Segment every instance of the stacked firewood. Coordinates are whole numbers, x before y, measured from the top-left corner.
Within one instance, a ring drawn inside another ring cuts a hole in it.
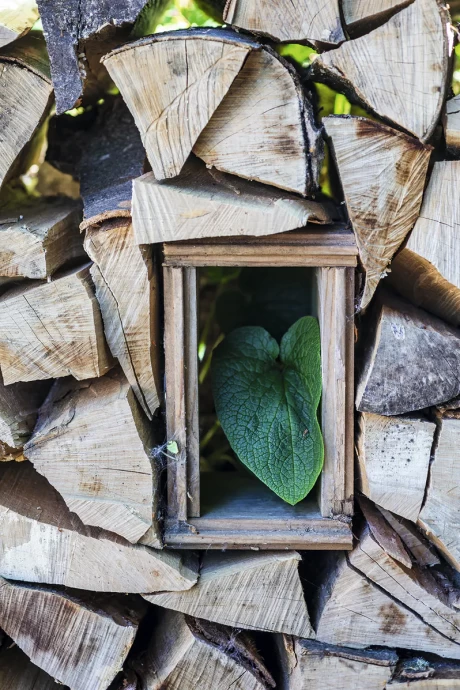
[[[39,15],[34,4],[25,0],[14,10],[0,10],[0,479],[0,690],[142,690],[262,690],[426,688],[460,688],[460,413],[460,98],[451,91],[454,34],[448,9],[440,0],[227,0],[203,0],[202,7],[225,27],[153,33],[167,4],[163,0],[91,1],[37,0],[43,31],[31,30]],[[162,490],[166,449],[161,412],[164,400],[160,244],[176,240],[278,233],[338,220],[348,222],[355,234],[360,260],[356,322],[358,503],[353,526],[355,544],[351,552],[239,551],[190,551],[164,548]],[[324,82],[361,106],[367,116],[320,116],[316,95],[316,82]],[[275,48],[282,42],[309,44],[319,54],[308,69],[287,63]],[[329,148],[330,177],[337,182],[337,205],[319,190],[325,141]],[[37,190],[27,198],[20,179],[32,166],[39,167]]]

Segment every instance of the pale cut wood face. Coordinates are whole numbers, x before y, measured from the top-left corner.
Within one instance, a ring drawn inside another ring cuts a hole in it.
[[[344,19],[347,29],[355,30],[376,22],[382,23],[387,19],[390,14],[400,10],[409,5],[412,0],[342,0],[342,7]]]

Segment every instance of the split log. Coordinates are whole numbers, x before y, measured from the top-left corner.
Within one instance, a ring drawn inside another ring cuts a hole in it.
[[[170,690],[195,690],[199,688],[232,688],[232,690],[265,690],[276,685],[263,663],[252,642],[246,635],[221,626],[194,619],[179,613],[165,610],[159,616],[158,624],[154,631],[139,672],[144,690],[159,690],[164,687]]]
[[[38,32],[32,32],[8,45],[0,54],[1,75],[0,80],[0,101],[2,105],[2,137],[0,143],[0,185],[14,174],[16,161],[46,116],[51,105],[53,92],[49,74],[45,43]]]
[[[186,165],[179,178],[170,181],[158,182],[152,173],[148,173],[133,182],[133,225],[136,242],[140,244],[224,236],[260,236],[274,234],[304,227],[308,222],[325,224],[332,223],[336,213],[331,205],[303,199],[272,189],[260,184],[228,176],[221,172],[210,170],[194,161]]]
[[[0,10],[0,48],[20,38],[30,31],[32,27],[38,19],[38,10],[34,0],[21,0],[21,3],[10,3],[10,7],[3,5]]]
[[[67,686],[64,688],[58,686],[53,678],[32,663],[19,647],[15,646],[9,648],[3,648],[0,652],[0,687],[4,690],[69,690]]]
[[[298,572],[300,557],[296,552],[258,552],[220,553],[206,553],[203,557],[199,583],[190,592],[190,597],[184,592],[176,596],[163,593],[144,597],[151,603],[211,621],[245,629],[283,632],[307,638],[314,636],[311,626]]]
[[[459,475],[460,467],[460,458],[458,450],[460,439],[460,412],[454,410],[446,412],[438,418],[438,437],[434,452],[434,459],[430,468],[430,473],[425,503],[420,514],[418,524],[425,532],[428,537],[456,570],[460,571],[460,488],[457,480]]]
[[[155,463],[151,458],[151,451],[154,444],[153,429],[143,414],[125,377],[118,369],[101,378],[80,383],[70,378],[56,381],[40,412],[33,434],[24,449],[25,456],[63,497],[70,511],[77,514],[85,525],[96,526],[120,535],[134,544],[153,526],[156,548],[162,545],[157,518],[159,495],[159,477]]]
[[[323,122],[327,133],[332,141],[332,151],[336,161],[351,223],[356,236],[360,257],[366,276],[364,291],[361,300],[361,308],[365,308],[371,299],[393,256],[416,222],[421,204],[431,149],[412,137],[379,123],[360,117],[332,117],[325,118]],[[368,172],[363,175],[363,168]]]
[[[121,592],[136,593],[188,589],[195,584],[197,577],[195,564],[183,561],[183,557],[174,552],[158,551],[139,545],[133,546],[113,533],[96,528],[85,526],[75,514],[70,512],[62,498],[54,488],[27,461],[19,463],[0,463],[0,528],[2,535],[0,546],[0,575],[16,580],[63,585],[76,588],[101,592]]]
[[[384,690],[394,671],[398,660],[397,654],[392,651],[381,650],[377,651],[362,651],[320,643],[315,641],[299,639],[284,635],[277,635],[277,644],[280,656],[282,675],[280,690],[335,690],[339,688],[358,690]]]
[[[460,664],[452,661],[439,661],[427,660],[422,657],[416,657],[416,658],[404,660],[391,681],[387,686],[388,690],[401,690],[404,688],[410,688],[410,690],[459,690],[460,686]]]
[[[249,32],[266,36],[276,42],[286,42],[301,43],[306,42],[330,45],[338,44],[345,40],[345,36],[342,30],[338,0],[330,0],[326,3],[317,1],[299,0],[292,2],[288,0],[281,0],[276,3],[267,3],[256,0],[231,0],[225,3],[220,0],[209,0],[205,2],[198,2],[205,10],[209,10],[209,4],[213,10],[213,15],[226,24],[232,25]]]
[[[393,530],[382,514],[373,503],[363,496],[358,496],[358,503],[366,521],[370,533],[379,546],[386,554],[406,567],[410,569],[412,566],[412,561],[410,556],[404,545],[402,540],[397,532]]]
[[[102,320],[97,301],[93,291],[89,264],[58,276],[50,282],[30,283],[25,287],[12,288],[0,297],[0,364],[6,385],[16,382],[62,377],[70,374],[78,380],[101,376],[108,371],[112,363],[104,338]]]
[[[84,96],[87,101],[96,99],[106,92],[111,83],[107,74],[100,64],[100,57],[115,46],[127,41],[136,21],[138,22],[136,33],[142,35],[153,32],[157,21],[167,3],[162,0],[130,0],[101,3],[93,0],[49,0],[37,0],[50,59],[53,84],[56,95],[56,110],[58,115],[80,104]]]
[[[425,195],[419,217],[405,246],[392,263],[390,278],[390,283],[402,294],[415,304],[424,308],[456,326],[460,325],[460,202],[451,192],[460,182],[460,161],[443,161],[435,163]]]
[[[362,649],[371,646],[380,646],[421,650],[452,658],[460,658],[460,645],[447,638],[429,625],[413,612],[365,577],[351,565],[345,555],[340,554],[336,559],[335,565],[329,568],[327,574],[318,592],[316,606],[313,610],[316,620],[317,640],[325,643]]]
[[[416,0],[394,15],[384,25],[361,37],[344,43],[338,48],[320,55],[312,65],[312,78],[327,81],[339,90],[343,90],[366,109],[413,134],[423,142],[428,141],[433,133],[440,116],[449,82],[452,47],[452,37],[448,12],[445,6],[433,0]],[[420,82],[425,86],[419,89]]]
[[[359,431],[357,439],[357,455],[359,466],[359,486],[361,491],[379,506],[416,522],[423,502],[435,429],[435,424],[423,418],[405,417],[389,417],[363,412],[359,417]]]
[[[376,322],[370,334],[363,367],[357,387],[356,405],[359,411],[388,415],[396,415],[425,408],[451,399],[460,393],[460,330],[449,326],[439,319],[395,296],[382,291]]]
[[[144,411],[150,418],[158,407],[161,388],[160,377],[160,353],[159,310],[160,306],[158,272],[152,247],[137,245],[134,241],[132,224],[128,219],[104,221],[101,226],[86,228],[85,250],[94,262],[91,273],[103,319],[105,335],[112,354],[118,360]]]
[[[323,146],[319,128],[315,124],[311,105],[304,93],[294,69],[272,50],[231,31],[221,30],[197,29],[186,32],[174,31],[148,38],[115,51],[103,59],[132,113],[139,129],[156,180],[178,175],[192,149],[208,165],[245,178],[252,179],[305,195],[317,190]],[[148,74],[163,75],[145,90],[144,79],[133,80],[133,74],[145,74],[148,69]],[[182,126],[187,121],[186,133]]]
[[[460,95],[458,95],[446,102],[446,107],[444,127],[446,143],[448,150],[457,156],[460,152]]]
[[[29,205],[7,210],[0,213],[0,284],[24,277],[32,279],[47,279],[66,263],[84,255],[81,237],[78,228],[81,215],[80,205],[68,199],[62,198],[54,200],[37,200]]]
[[[49,387],[46,382],[19,383],[5,386],[0,373],[0,461],[21,458],[23,446],[30,436],[35,425],[39,408],[45,398]]]
[[[134,640],[139,623],[146,610],[133,598],[92,596],[79,593],[74,594],[14,583],[0,579],[0,621],[3,629],[27,655],[33,663],[64,685],[68,685],[73,690],[105,690],[120,670]]]
[[[394,14],[411,3],[414,0],[342,0],[342,8],[344,20],[349,34],[353,36],[367,32],[382,24],[386,21]]]
[[[424,567],[429,567],[441,564],[439,559],[430,543],[412,523],[399,516],[394,515],[390,512],[378,506],[380,511],[386,520],[401,539],[405,546],[419,566]]]

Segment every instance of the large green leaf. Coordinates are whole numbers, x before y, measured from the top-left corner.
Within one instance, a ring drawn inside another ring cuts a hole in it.
[[[298,320],[284,335],[280,344],[262,327],[242,327],[229,334],[214,352],[212,363],[212,381],[215,406],[219,420],[232,448],[240,460],[275,493],[292,506],[303,499],[315,484],[323,465],[324,452],[322,436],[317,417],[317,410],[321,395],[321,366],[319,325],[315,318],[307,316]]]

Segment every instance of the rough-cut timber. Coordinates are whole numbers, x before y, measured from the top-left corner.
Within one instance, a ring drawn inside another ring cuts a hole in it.
[[[127,219],[105,221],[99,227],[87,227],[85,241],[85,250],[94,262],[91,273],[103,319],[105,335],[113,356],[117,358],[145,413],[151,417],[158,407],[161,389],[160,374],[160,359],[161,337],[159,329],[159,282],[154,253],[151,246],[138,246],[134,240],[132,223]]]
[[[390,16],[411,3],[414,0],[342,0],[342,8],[344,20],[348,31],[351,35],[362,32],[385,22]]]
[[[440,564],[440,560],[436,554],[432,546],[417,527],[413,523],[378,506],[381,513],[393,529],[399,536],[415,562],[422,567],[429,567]]]
[[[440,117],[448,83],[450,58],[452,49],[452,43],[449,14],[445,6],[435,0],[415,0],[412,4],[397,13],[387,22],[370,33],[354,40],[345,42],[338,48],[320,55],[315,61],[313,67],[314,78],[329,81],[337,88],[345,90],[354,99],[379,116],[403,128],[425,142],[430,138]],[[423,89],[418,88],[423,82]]]
[[[415,522],[418,517],[424,497],[435,427],[435,424],[422,418],[408,417],[390,417],[368,413],[362,413],[359,418],[359,432],[357,442],[357,453],[359,469],[360,490],[369,498],[380,506],[386,509]]]
[[[97,0],[37,0],[51,63],[51,71],[56,98],[56,110],[58,115],[80,104],[83,97],[93,100],[105,93],[110,83],[107,73],[100,65],[100,56],[127,40],[137,19],[136,34],[141,35],[150,33],[154,30],[156,21],[166,3],[162,0],[114,0],[102,3]]]
[[[46,116],[52,101],[52,87],[49,75],[49,68],[44,39],[36,32],[31,32],[24,37],[10,44],[2,50],[0,57],[0,101],[2,105],[2,134],[0,142],[0,187],[15,171],[15,165],[19,155],[28,143]]]
[[[159,496],[159,479],[154,461],[149,457],[154,443],[152,428],[140,409],[128,382],[120,370],[113,370],[104,377],[90,381],[78,382],[69,377],[56,382],[42,408],[32,437],[25,447],[24,453],[34,466],[63,497],[70,511],[77,514],[84,524],[99,527],[115,533],[135,544],[153,524],[156,529],[156,546],[162,546],[156,518]]]
[[[458,95],[446,102],[446,107],[444,127],[446,143],[448,150],[452,153],[458,155],[460,152],[460,95]]]
[[[311,640],[306,640],[284,635],[277,635],[277,642],[281,663],[282,672],[280,690],[337,690],[341,688],[349,690],[384,690],[394,671],[398,660],[397,654],[392,651],[364,651],[324,644]]]
[[[70,374],[79,380],[100,376],[107,372],[112,363],[104,337],[101,314],[93,289],[89,264],[58,276],[50,282],[32,282],[23,287],[12,288],[0,297],[0,364],[6,385],[17,382],[62,377]]]
[[[419,656],[404,660],[398,668],[392,680],[387,686],[387,690],[402,690],[406,688],[410,688],[410,690],[458,690],[460,687],[460,666],[458,662],[448,661],[429,660]]]
[[[452,399],[460,393],[460,330],[449,326],[439,319],[399,298],[382,291],[375,322],[369,333],[363,368],[357,386],[356,406],[360,411],[388,415],[396,415],[425,408]]]
[[[407,568],[412,568],[412,559],[401,538],[397,532],[393,530],[377,507],[363,495],[358,495],[358,504],[367,523],[369,533],[383,551],[389,556],[394,559]]]
[[[19,647],[14,646],[7,648],[4,646],[0,652],[0,687],[4,690],[68,690],[67,687],[63,688],[57,685],[52,677],[32,663]]]
[[[184,592],[174,596],[164,593],[144,597],[151,603],[215,622],[247,629],[284,632],[307,638],[314,636],[311,626],[298,572],[300,557],[295,551],[258,553],[241,551],[234,553],[204,553],[199,582],[190,592],[190,597]]]
[[[320,131],[315,122],[312,106],[305,94],[295,71],[288,63],[267,46],[260,50],[251,52],[227,94],[193,147],[193,151],[208,165],[229,173],[304,195],[317,192],[323,156],[323,143]]]
[[[22,0],[18,3],[2,3],[0,10],[0,48],[23,36],[28,33],[38,18],[38,12],[36,4],[34,0]]]
[[[151,172],[133,182],[133,224],[135,239],[138,244],[164,242],[211,237],[248,235],[257,236],[274,234],[303,227],[309,222],[323,224],[332,223],[336,212],[331,205],[303,199],[269,188],[265,185],[236,178],[214,170],[210,170],[195,161],[187,164],[179,178],[159,183]]]
[[[318,592],[315,610],[317,640],[325,643],[362,649],[371,646],[380,646],[428,651],[445,657],[460,658],[460,645],[442,635],[413,612],[365,577],[349,563],[345,555],[339,555],[334,566],[331,562]]]
[[[460,161],[442,161],[434,164],[419,216],[404,248],[397,255],[391,266],[390,282],[402,294],[415,304],[424,308],[456,326],[460,326],[460,200],[452,191],[460,182]]]
[[[332,142],[332,149],[337,165],[350,219],[355,233],[361,261],[366,275],[365,285],[360,306],[365,308],[371,299],[377,286],[393,256],[415,223],[420,209],[431,148],[422,144],[416,139],[382,124],[362,117],[332,117],[324,118],[325,129]]]
[[[268,3],[261,0],[230,0],[226,3],[221,0],[210,0],[210,4],[224,22],[247,31],[269,37],[276,42],[310,42],[324,44],[337,44],[345,40],[341,24],[338,0],[329,0],[325,3],[321,0],[279,0],[275,3]],[[206,10],[205,3],[199,2]]]
[[[133,546],[113,533],[96,528],[85,526],[75,514],[70,512],[62,498],[52,486],[27,462],[0,463],[0,529],[2,536],[0,547],[0,575],[16,580],[63,585],[76,588],[101,592],[115,592],[136,593],[187,589],[195,584],[197,577],[195,564],[187,565],[177,553],[156,550],[143,546]]]
[[[426,500],[420,515],[418,523],[428,537],[456,570],[460,571],[460,488],[457,481],[460,468],[460,456],[458,451],[460,439],[460,414],[458,410],[452,410],[438,416],[438,438],[434,453],[434,459],[431,465]]]
[[[258,48],[258,44],[231,31],[219,31],[207,29],[196,29],[191,31],[177,31],[161,33],[124,46],[105,57],[103,62],[116,84],[133,115],[138,128],[156,179],[165,179],[179,174],[197,139],[227,92],[252,48]]]
[[[81,593],[75,594],[8,582],[0,577],[0,621],[3,629],[27,655],[32,662],[58,681],[74,690],[105,690],[120,670],[134,640],[144,609],[136,600],[116,597],[93,596]]]
[[[11,460],[22,455],[22,449],[24,444],[29,438],[34,428],[37,419],[38,409],[42,403],[48,391],[48,383],[42,382],[19,383],[5,386],[0,373],[0,460]]]
[[[66,263],[84,255],[81,236],[78,227],[81,216],[80,204],[65,198],[53,200],[38,200],[28,205],[22,204],[16,208],[9,208],[0,214],[0,284],[21,278],[38,279],[45,279],[52,275]]]

